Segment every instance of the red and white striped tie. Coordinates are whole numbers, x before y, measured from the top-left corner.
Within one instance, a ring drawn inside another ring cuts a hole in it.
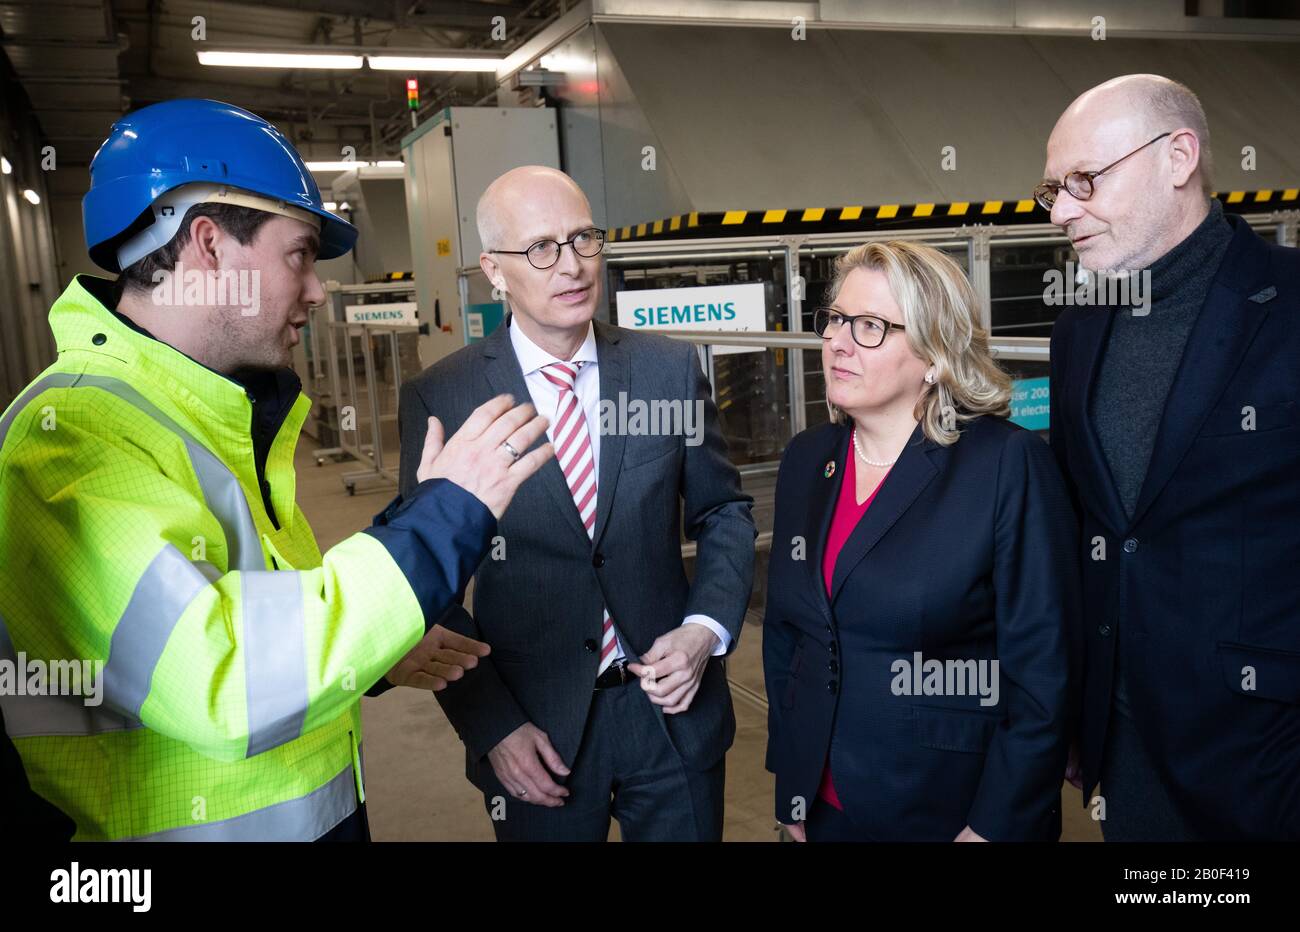
[[[584,363],[557,363],[543,366],[541,374],[559,390],[556,415],[549,431],[557,460],[562,470],[581,519],[589,537],[593,537],[597,503],[596,466],[585,416],[575,390],[577,371]],[[598,676],[621,655],[612,619],[606,608],[603,617],[603,626]]]

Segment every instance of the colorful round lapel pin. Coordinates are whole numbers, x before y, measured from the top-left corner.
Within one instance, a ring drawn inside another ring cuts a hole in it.
[[[836,468],[836,462],[833,460],[827,462],[824,471],[824,477],[829,478],[834,475]]]

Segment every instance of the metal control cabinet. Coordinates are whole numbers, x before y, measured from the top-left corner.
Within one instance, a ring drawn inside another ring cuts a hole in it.
[[[447,108],[402,140],[406,172],[407,211],[420,320],[428,325],[430,332],[419,339],[420,363],[426,367],[467,343],[464,307],[493,301],[492,288],[479,268],[480,243],[475,216],[477,201],[492,180],[512,168],[532,164],[560,168],[555,110],[536,108]]]

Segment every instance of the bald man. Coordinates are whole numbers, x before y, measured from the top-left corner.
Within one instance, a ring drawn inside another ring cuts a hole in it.
[[[1083,267],[1099,275],[1139,274],[1146,280],[1123,305],[1064,308],[1055,324],[1051,345],[1052,446],[1072,487],[1082,522],[1085,585],[1084,690],[1075,751],[1067,776],[1083,793],[1109,840],[1300,839],[1300,251],[1270,244],[1213,200],[1209,134],[1202,106],[1189,88],[1158,75],[1128,75],[1084,92],[1061,116],[1048,141],[1044,180],[1034,193],[1069,238]]]
[[[519,491],[501,528],[497,549],[477,569],[473,614],[456,605],[441,624],[488,641],[493,653],[438,698],[467,749],[467,776],[482,792],[497,838],[503,840],[604,841],[615,818],[624,840],[718,841],[722,839],[724,760],[736,730],[723,657],[735,648],[751,590],[755,536],[751,504],[728,457],[711,394],[693,345],[594,321],[602,305],[604,231],[596,228],[586,196],[568,176],[553,169],[528,165],[508,172],[490,185],[478,204],[482,273],[507,300],[511,314],[492,335],[443,359],[402,388],[401,488],[413,487],[427,420],[432,415],[453,431],[481,401],[503,392],[529,401],[550,420],[556,457]],[[642,405],[681,415],[642,423],[619,414]],[[697,545],[693,579],[688,581],[681,554],[682,529]]]

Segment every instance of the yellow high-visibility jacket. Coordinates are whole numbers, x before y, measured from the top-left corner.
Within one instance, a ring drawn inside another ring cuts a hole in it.
[[[74,281],[50,311],[59,357],[0,417],[0,704],[34,789],[77,821],[77,839],[316,839],[350,816],[362,799],[360,696],[407,652],[460,593],[487,549],[497,524],[489,508],[448,480],[430,480],[323,556],[295,499],[294,449],[310,403],[287,370],[238,381],[214,372],[127,323],[103,305],[111,283],[83,276]],[[94,663],[102,661],[102,703],[93,704]],[[76,671],[92,673],[77,695],[66,694]]]

